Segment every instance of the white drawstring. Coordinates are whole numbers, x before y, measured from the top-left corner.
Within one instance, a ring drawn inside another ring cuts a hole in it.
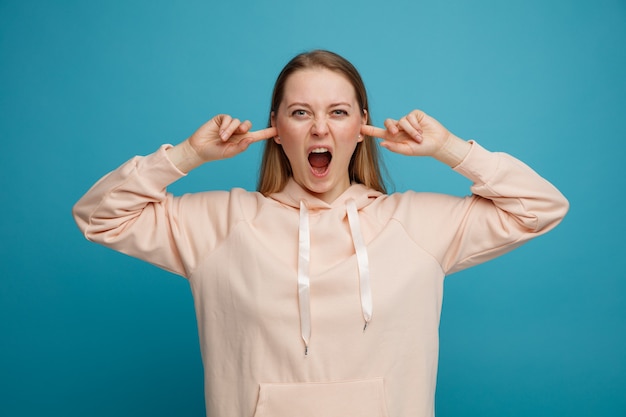
[[[300,314],[301,335],[305,345],[305,355],[308,355],[308,346],[311,335],[310,298],[310,281],[309,274],[310,252],[310,239],[309,220],[308,209],[302,200],[300,206],[299,240],[298,263],[298,295]]]
[[[308,209],[302,200],[300,206],[299,233],[298,268],[298,296],[300,316],[301,335],[305,345],[305,355],[308,355],[308,348],[311,336],[310,286],[309,268],[310,264],[310,230]],[[367,327],[372,319],[373,307],[369,263],[366,247],[361,231],[357,207],[355,201],[351,199],[346,202],[348,220],[356,255],[359,274],[360,297],[362,313],[365,322],[363,332]]]
[[[346,204],[349,223],[358,264],[359,276],[361,305],[363,317],[365,322],[363,330],[364,332],[372,318],[373,308],[371,285],[370,275],[369,262],[366,246],[361,231],[356,202],[351,198]]]

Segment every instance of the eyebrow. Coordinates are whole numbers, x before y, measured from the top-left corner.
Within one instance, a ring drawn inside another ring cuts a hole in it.
[[[311,107],[310,104],[303,102],[295,102],[288,105],[287,108],[296,107]],[[348,102],[337,102],[335,103],[330,103],[332,104],[328,107],[346,106],[351,107],[353,106]]]

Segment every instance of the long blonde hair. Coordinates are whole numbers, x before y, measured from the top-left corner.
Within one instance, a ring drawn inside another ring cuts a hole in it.
[[[367,93],[361,77],[356,68],[346,59],[335,53],[323,50],[314,50],[295,56],[281,71],[274,86],[271,103],[269,126],[271,125],[271,114],[277,110],[283,98],[286,81],[294,73],[300,70],[314,68],[322,68],[337,72],[345,76],[353,86],[362,115],[367,111],[367,124],[371,124],[371,118],[368,109]],[[359,183],[386,194],[386,188],[381,173],[382,162],[380,159],[378,145],[373,137],[365,136],[363,141],[357,144],[348,167],[350,182]],[[266,140],[265,144],[257,188],[260,193],[267,195],[280,191],[284,188],[292,174],[292,169],[289,161],[281,146],[272,140]]]

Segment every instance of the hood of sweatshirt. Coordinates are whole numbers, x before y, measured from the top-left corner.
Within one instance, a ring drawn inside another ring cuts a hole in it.
[[[305,189],[303,189],[292,177],[282,191],[268,196],[270,198],[286,205],[296,208],[300,207],[301,202],[304,202],[309,210],[319,210],[346,207],[347,200],[354,200],[357,208],[359,210],[369,205],[378,197],[382,195],[382,193],[369,188],[361,184],[353,184],[332,203],[328,203],[316,197]]]
[[[298,269],[297,273],[300,325],[305,355],[307,355],[311,336],[310,287],[310,272],[309,268],[311,247],[309,212],[313,211],[339,209],[344,210],[347,216],[356,257],[358,269],[361,306],[364,322],[363,331],[365,331],[372,318],[373,308],[368,254],[361,230],[359,211],[370,204],[383,193],[368,188],[360,184],[353,184],[332,203],[328,203],[316,197],[296,183],[292,178],[281,192],[272,194],[268,197],[281,203],[299,210],[298,251]]]

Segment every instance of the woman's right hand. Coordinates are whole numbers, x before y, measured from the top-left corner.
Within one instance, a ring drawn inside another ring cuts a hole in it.
[[[203,163],[233,157],[246,150],[251,143],[271,138],[277,135],[276,129],[272,127],[256,131],[250,131],[252,124],[247,120],[243,122],[229,115],[221,114],[214,117],[199,128],[195,133],[182,143],[168,150],[168,155],[174,164],[183,172],[187,172]]]
[[[247,120],[243,122],[229,115],[221,114],[214,117],[209,121],[200,127],[188,140],[190,145],[200,158],[205,162],[230,158],[246,150],[249,145],[254,142],[267,139],[276,135],[276,129],[272,127],[253,132],[249,131],[252,126],[251,122]]]

